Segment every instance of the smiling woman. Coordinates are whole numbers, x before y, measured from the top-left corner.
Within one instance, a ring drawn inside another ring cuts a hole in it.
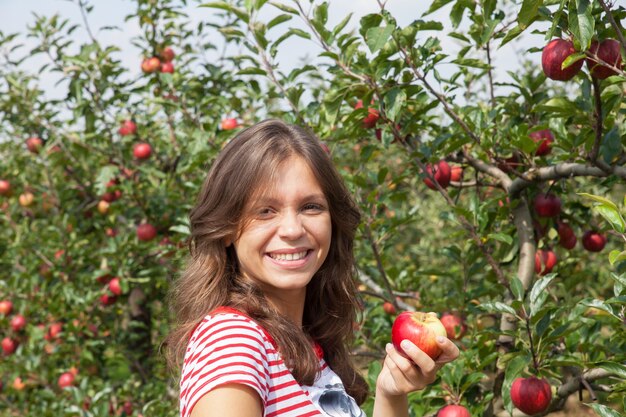
[[[360,408],[368,393],[367,384],[351,363],[349,348],[359,306],[354,277],[353,241],[361,214],[319,140],[304,129],[275,120],[267,120],[245,130],[232,139],[213,163],[190,216],[191,234],[190,255],[186,269],[172,288],[171,301],[177,322],[167,342],[171,366],[182,371],[180,386],[181,417],[194,416],[364,416]],[[406,394],[432,382],[438,367],[458,356],[458,349],[444,337],[439,343],[445,353],[437,363],[412,345],[405,349],[406,358],[390,347],[378,381],[374,415],[408,416]]]

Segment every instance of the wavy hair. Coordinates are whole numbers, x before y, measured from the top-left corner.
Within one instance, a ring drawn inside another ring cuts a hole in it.
[[[311,342],[315,341],[323,348],[325,361],[341,379],[348,393],[361,405],[368,395],[367,383],[354,367],[348,348],[352,342],[353,328],[360,307],[354,276],[353,242],[360,219],[360,213],[345,184],[316,136],[304,129],[278,120],[266,120],[242,131],[227,144],[212,165],[190,214],[189,256],[185,268],[170,289],[169,302],[174,318],[173,328],[165,341],[168,364],[173,371],[179,372],[191,332],[207,314],[219,306],[230,306],[243,312],[268,331],[277,344],[282,357],[298,383],[302,385],[312,385],[319,369],[318,361]],[[251,200],[269,188],[280,164],[293,156],[302,158],[312,170],[328,202],[332,226],[331,244],[326,259],[307,286],[302,328],[277,312],[266,299],[258,286],[241,276],[234,246],[225,244],[231,237],[237,235],[245,221],[245,209]]]

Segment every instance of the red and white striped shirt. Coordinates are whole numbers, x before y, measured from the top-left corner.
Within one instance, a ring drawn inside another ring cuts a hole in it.
[[[321,349],[316,349],[320,362],[320,371],[313,386],[300,386],[284,363],[270,335],[260,326],[242,313],[232,308],[221,307],[205,317],[192,333],[185,356],[180,384],[180,417],[189,417],[194,406],[201,397],[220,385],[229,384],[243,384],[252,388],[260,395],[264,408],[264,417],[302,417],[317,416],[366,417],[356,403],[345,391],[340,379],[325,363]]]

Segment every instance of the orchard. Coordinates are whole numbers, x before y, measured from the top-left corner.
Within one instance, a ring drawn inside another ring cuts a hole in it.
[[[622,1],[499,1],[431,0],[406,23],[383,0],[373,1],[377,9],[360,17],[334,15],[332,2],[244,0],[202,2],[159,0],[135,0],[127,19],[139,29],[127,42],[139,50],[133,60],[120,59],[120,45],[104,43],[96,23],[99,3],[79,0],[80,22],[60,16],[35,15],[21,34],[0,32],[0,416],[178,416],[177,376],[167,371],[163,353],[171,319],[167,291],[185,264],[189,213],[207,170],[220,149],[242,129],[266,118],[278,118],[313,129],[349,186],[363,214],[356,242],[356,274],[364,310],[355,326],[354,357],[373,388],[391,333],[414,334],[428,343],[427,325],[401,315],[405,311],[433,312],[420,320],[441,319],[436,331],[453,339],[462,352],[458,359],[442,368],[435,383],[409,397],[411,415],[424,416],[593,415],[608,417],[626,415],[626,75],[624,66],[626,9]],[[280,58],[307,43],[319,51],[295,68],[285,68]],[[513,44],[521,56],[514,70],[504,70],[497,54]],[[49,98],[39,81],[53,77],[64,98]],[[396,317],[405,319],[404,329],[391,330]],[[209,51],[220,51],[218,59],[206,59]],[[373,400],[362,406],[371,415]],[[197,23],[190,14],[208,16]]]

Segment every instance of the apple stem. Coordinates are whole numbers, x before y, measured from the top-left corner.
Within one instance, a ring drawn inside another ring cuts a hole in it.
[[[530,349],[533,359],[533,366],[535,370],[536,374],[540,373],[539,372],[539,364],[536,353],[534,345],[534,343],[530,326],[530,321],[531,317],[526,314],[525,308],[524,307],[523,311],[525,319],[526,329],[529,340],[530,345]]]

